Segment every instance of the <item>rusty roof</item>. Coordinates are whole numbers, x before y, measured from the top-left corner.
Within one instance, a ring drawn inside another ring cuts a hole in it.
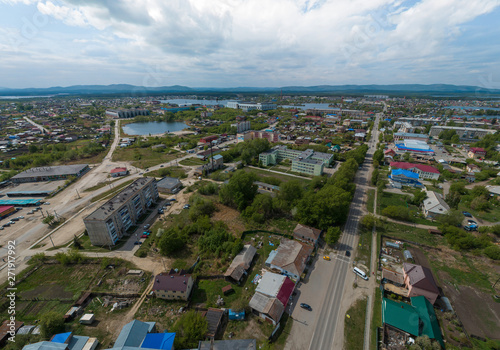
[[[313,247],[303,243],[287,239],[284,239],[281,243],[276,250],[276,254],[274,258],[271,262],[271,264],[281,268],[286,271],[291,273],[297,276],[301,275],[305,268],[307,259],[313,251]]]

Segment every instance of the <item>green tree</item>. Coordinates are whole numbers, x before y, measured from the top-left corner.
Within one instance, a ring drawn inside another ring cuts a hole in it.
[[[254,183],[256,180],[256,175],[253,173],[248,173],[243,170],[239,170],[233,175],[227,184],[220,189],[219,194],[220,199],[223,204],[235,207],[241,212],[253,201],[257,193],[257,187]]]
[[[367,229],[368,230],[372,230],[376,223],[376,218],[374,215],[370,214],[363,216],[363,217],[360,222],[363,228]]]
[[[461,224],[463,216],[462,215],[458,210],[450,210],[447,214],[443,215],[440,215],[437,220],[440,224],[454,226],[458,226]]]
[[[325,235],[325,240],[328,245],[333,246],[337,243],[340,238],[342,232],[341,231],[340,227],[336,226],[335,227],[331,226],[333,227],[329,227]]]
[[[297,180],[291,180],[280,185],[280,191],[277,197],[283,204],[284,208],[290,209],[294,207],[303,196],[303,188],[301,182]]]
[[[208,323],[206,319],[199,313],[193,310],[184,314],[176,323],[172,329],[176,332],[176,336],[174,342],[174,347],[178,349],[191,349],[197,347],[200,340],[204,340],[205,337],[208,330]]]
[[[55,312],[51,311],[42,315],[39,323],[41,334],[44,339],[49,339],[53,335],[64,331],[64,321],[63,316]]]
[[[180,251],[184,249],[187,241],[186,237],[180,232],[178,228],[172,227],[167,230],[162,236],[159,241],[159,246],[161,254],[168,256],[171,256]]]
[[[31,144],[28,148],[29,152],[32,153],[37,153],[38,151],[38,147],[35,145]]]

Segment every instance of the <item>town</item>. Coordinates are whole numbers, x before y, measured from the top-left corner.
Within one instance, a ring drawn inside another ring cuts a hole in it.
[[[55,96],[0,100],[0,272],[4,286],[0,300],[0,346],[5,349],[50,350],[139,349],[374,349],[500,349],[500,181],[500,102],[493,100],[381,95],[280,94],[235,95],[176,95],[125,97]]]

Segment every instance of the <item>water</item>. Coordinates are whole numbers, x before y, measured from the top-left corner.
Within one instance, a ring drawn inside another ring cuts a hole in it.
[[[124,133],[131,135],[144,135],[163,134],[161,133],[180,131],[188,127],[185,123],[179,122],[140,122],[138,123],[133,123],[125,125],[122,128]]]
[[[303,110],[312,109],[325,109],[340,110],[340,108],[329,107],[329,103],[305,103],[296,106],[292,105],[284,105],[280,107],[287,108],[294,108]]]
[[[196,99],[169,99],[165,100],[160,100],[161,103],[167,103],[176,104],[180,106],[190,106],[194,104],[201,105],[222,105],[226,106],[228,101],[235,101],[233,100],[216,100]]]
[[[500,111],[500,108],[494,107],[488,107],[470,106],[448,106],[444,108],[450,109],[454,109],[471,110],[481,110],[479,109],[487,110],[491,110]]]
[[[49,98],[55,96],[53,95],[46,95],[42,96],[0,96],[0,99],[23,99],[40,98]]]

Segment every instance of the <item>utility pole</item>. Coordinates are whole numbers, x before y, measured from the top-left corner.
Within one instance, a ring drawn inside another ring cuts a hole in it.
[[[75,189],[78,196],[78,200],[79,199],[81,198],[77,189]]]
[[[54,249],[55,247],[54,243],[51,237],[51,233],[49,236],[49,238],[53,246]]]

